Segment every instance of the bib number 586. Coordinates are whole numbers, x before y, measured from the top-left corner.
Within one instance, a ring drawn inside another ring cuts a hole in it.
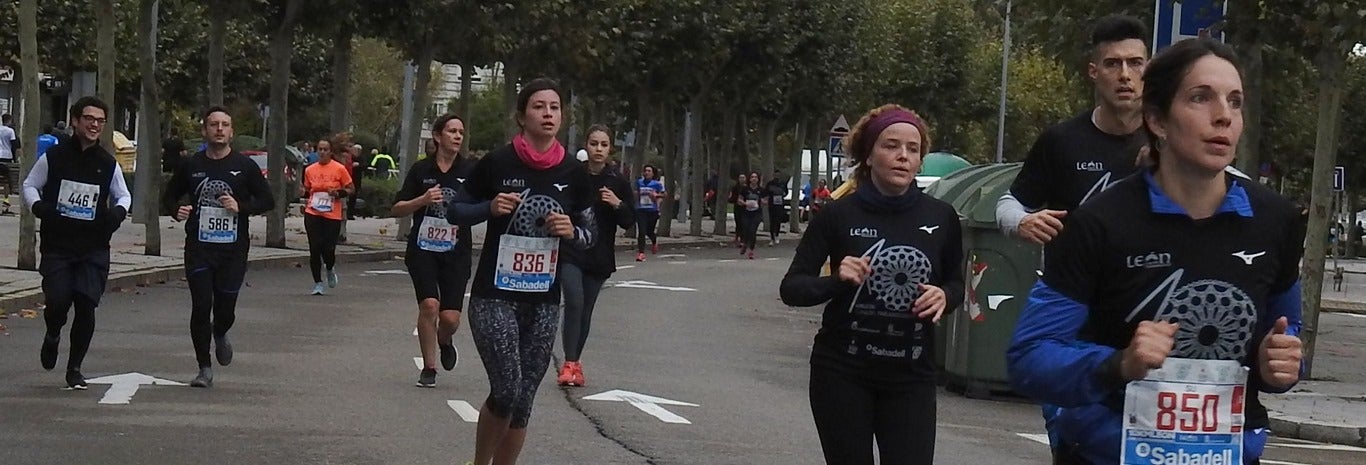
[[[224,231],[229,230],[229,218],[209,218],[208,221],[211,230],[220,231]]]
[[[1185,433],[1206,432],[1218,432],[1218,426],[1220,396],[1216,394],[1182,393],[1163,391],[1158,393],[1157,402],[1156,428],[1161,431],[1176,431]]]
[[[544,273],[546,270],[546,264],[545,255],[533,253],[515,253],[513,257],[513,271],[521,273]]]

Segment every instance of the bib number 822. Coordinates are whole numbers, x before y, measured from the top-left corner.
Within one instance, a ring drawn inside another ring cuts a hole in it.
[[[430,240],[439,241],[443,241],[447,240],[447,236],[449,232],[449,228],[428,227],[426,231],[426,238]]]
[[[1216,394],[1182,393],[1163,391],[1158,393],[1157,404],[1156,428],[1161,431],[1175,431],[1188,433],[1201,432],[1218,432],[1218,423],[1220,396]]]
[[[515,253],[513,257],[513,264],[512,268],[514,272],[525,273],[542,273],[546,272],[546,256],[542,254],[532,253]]]

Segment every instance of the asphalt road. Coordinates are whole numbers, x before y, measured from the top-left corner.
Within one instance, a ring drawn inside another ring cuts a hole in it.
[[[436,389],[416,389],[415,303],[400,261],[349,265],[341,269],[341,287],[326,297],[307,296],[312,283],[305,268],[250,272],[233,332],[236,355],[233,366],[216,368],[216,386],[208,390],[174,386],[142,385],[127,405],[100,404],[112,388],[94,384],[89,391],[61,390],[66,343],[58,370],[43,372],[37,362],[42,320],[8,319],[9,335],[0,339],[0,464],[116,463],[177,464],[462,464],[472,457],[475,427],[461,415],[465,402],[476,409],[488,391],[484,373],[467,331],[455,336],[463,359],[454,372],[441,372]],[[790,243],[774,249],[762,248],[756,261],[741,259],[733,249],[691,249],[670,252],[640,264],[621,254],[622,267],[603,292],[583,359],[588,387],[564,389],[554,385],[553,366],[538,395],[523,464],[822,464],[806,398],[807,360],[820,309],[790,309],[778,301],[777,284],[792,253]],[[196,374],[188,333],[188,292],[183,281],[108,294],[101,309],[95,343],[84,367],[87,378],[135,372],[185,384]],[[937,464],[1049,463],[1037,408],[1018,399],[976,400],[940,391]],[[1330,465],[1366,464],[1366,452],[1277,440],[1264,463]],[[638,402],[585,399],[602,393]],[[644,395],[692,405],[657,405]]]

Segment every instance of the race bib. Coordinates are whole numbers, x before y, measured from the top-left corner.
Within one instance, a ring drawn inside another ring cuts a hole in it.
[[[238,215],[224,208],[220,207],[199,207],[199,241],[206,243],[235,243],[238,238]]]
[[[62,216],[73,219],[87,221],[95,220],[95,209],[101,186],[90,184],[81,183],[69,180],[62,180],[60,184],[57,206],[58,213]]]
[[[776,206],[783,206],[783,196],[775,194],[776,195],[772,195],[771,205]]]
[[[331,212],[333,208],[333,199],[329,192],[316,192],[311,195],[309,203],[311,208],[317,212],[326,213]]]
[[[517,292],[546,292],[550,290],[555,280],[558,258],[559,238],[538,238],[510,235],[501,236],[494,278],[496,289]]]
[[[457,243],[457,234],[460,226],[450,224],[446,219],[429,216],[425,216],[420,225],[417,240],[418,247],[422,250],[438,253],[452,251]]]
[[[744,204],[747,211],[755,211],[759,210],[760,206],[758,200],[746,200]]]
[[[653,195],[653,189],[646,188],[642,188],[639,193],[639,205],[643,207],[649,207],[653,206],[654,202]]]
[[[1238,465],[1243,463],[1244,398],[1246,386],[1247,370],[1237,361],[1168,358],[1161,369],[1151,371],[1146,379],[1129,383],[1125,393],[1123,435],[1121,456],[1123,465],[1178,464],[1215,464]]]

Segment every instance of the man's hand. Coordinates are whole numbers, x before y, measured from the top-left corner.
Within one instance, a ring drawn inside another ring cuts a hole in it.
[[[599,188],[600,200],[613,208],[618,208],[622,202],[615,194],[612,190],[606,187]]]
[[[1302,342],[1297,336],[1287,335],[1288,321],[1286,317],[1280,317],[1273,328],[1262,341],[1259,348],[1259,367],[1262,380],[1271,387],[1284,390],[1298,382],[1302,355]]]
[[[1129,381],[1138,380],[1146,378],[1150,370],[1161,368],[1174,346],[1174,336],[1178,328],[1177,324],[1166,322],[1141,321],[1138,326],[1130,343],[1123,351],[1121,362],[1121,372],[1124,379]]]
[[[1017,235],[1022,238],[1040,245],[1045,245],[1058,235],[1063,229],[1062,219],[1067,215],[1066,211],[1045,209],[1025,216],[1020,222]]]
[[[218,199],[225,209],[233,213],[240,213],[238,204],[236,200],[231,196],[226,194],[219,197]]]
[[[181,205],[177,210],[175,217],[178,221],[185,221],[190,215],[193,209],[193,206],[187,205]]]

